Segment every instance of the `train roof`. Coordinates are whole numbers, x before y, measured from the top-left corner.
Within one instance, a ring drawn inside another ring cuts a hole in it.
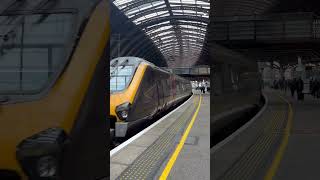
[[[148,61],[138,57],[133,57],[129,56],[127,57],[118,57],[111,60],[110,65],[110,66],[114,67],[118,66],[129,65],[137,66],[141,63],[144,63],[149,65],[160,70],[170,73],[170,72],[164,69],[159,67],[152,63]]]

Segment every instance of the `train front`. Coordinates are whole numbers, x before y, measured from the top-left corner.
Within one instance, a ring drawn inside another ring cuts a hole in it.
[[[38,0],[14,0],[0,2],[0,122],[0,180],[41,179],[61,179],[63,172],[67,168],[62,168],[62,150],[71,131],[78,116],[91,79],[98,63],[104,47],[100,48],[102,40],[107,41],[107,25],[106,16],[107,1],[95,0],[48,1]],[[68,173],[75,167],[69,164]]]
[[[125,137],[127,133],[128,127],[128,121],[130,117],[130,109],[138,90],[141,81],[145,72],[147,65],[143,63],[141,63],[141,59],[134,57],[122,57],[114,59],[110,62],[110,118],[110,135],[117,137]]]

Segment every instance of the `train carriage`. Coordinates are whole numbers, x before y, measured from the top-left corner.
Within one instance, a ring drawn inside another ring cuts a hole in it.
[[[112,60],[110,63],[110,89],[111,93],[110,100],[110,117],[112,132],[114,132],[116,137],[126,137],[127,135],[141,124],[151,119],[155,116],[180,102],[191,95],[192,91],[190,81],[182,78],[162,69],[140,58],[134,57],[120,57]]]

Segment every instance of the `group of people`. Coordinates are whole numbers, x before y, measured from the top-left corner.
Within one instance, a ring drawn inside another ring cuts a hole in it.
[[[295,93],[296,92],[298,100],[303,100],[304,98],[303,89],[304,91],[304,83],[302,79],[301,80],[301,76],[299,79],[295,78],[292,80],[284,80],[286,79],[275,80],[273,83],[273,88],[282,90],[282,91],[286,92],[288,88],[290,89],[292,97],[294,97]]]
[[[312,78],[309,83],[310,83],[310,91],[311,95],[315,98],[319,98],[320,96],[320,91],[319,93],[320,87],[320,81],[318,79],[314,79]]]
[[[206,82],[200,82],[198,86],[198,90],[199,88],[201,92],[204,93],[207,91],[208,91],[208,83]]]

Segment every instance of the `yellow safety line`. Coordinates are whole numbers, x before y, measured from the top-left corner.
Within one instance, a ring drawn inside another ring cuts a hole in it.
[[[288,143],[290,132],[292,126],[292,122],[293,114],[291,103],[286,100],[286,99],[279,95],[281,99],[282,99],[288,104],[289,108],[288,115],[288,119],[285,130],[284,135],[282,139],[282,141],[278,149],[270,167],[267,172],[264,178],[264,180],[272,180],[276,173],[278,169],[282,158],[286,149]]]
[[[192,127],[198,114],[200,108],[202,97],[200,94],[199,100],[200,98],[199,103],[195,113],[194,114],[191,121],[190,122],[182,137],[174,152],[170,158],[166,166],[159,179],[160,180],[165,180],[169,174],[179,154],[182,149],[185,142]]]

